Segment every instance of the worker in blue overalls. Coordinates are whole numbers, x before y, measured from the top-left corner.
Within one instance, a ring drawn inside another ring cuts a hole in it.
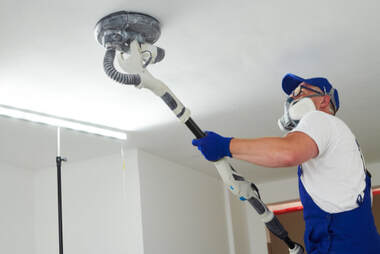
[[[377,231],[371,209],[372,204],[371,177],[366,168],[363,157],[355,137],[345,123],[335,115],[339,108],[339,98],[337,90],[324,78],[316,78],[304,79],[292,74],[287,74],[282,80],[282,88],[288,96],[284,106],[284,114],[278,121],[280,128],[288,132],[284,137],[270,137],[250,139],[223,137],[213,132],[208,132],[204,138],[193,140],[193,145],[197,146],[207,160],[215,161],[227,156],[247,161],[265,167],[281,167],[298,166],[299,186],[300,197],[304,208],[304,218],[306,226],[304,240],[308,254],[380,254],[380,237]]]

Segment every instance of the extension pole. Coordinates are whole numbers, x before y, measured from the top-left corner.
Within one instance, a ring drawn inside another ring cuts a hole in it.
[[[62,211],[62,200],[61,179],[61,169],[62,159],[60,153],[60,127],[58,127],[57,130],[57,155],[56,159],[57,171],[57,177],[58,197],[58,223],[59,243],[59,254],[63,254],[63,232]]]

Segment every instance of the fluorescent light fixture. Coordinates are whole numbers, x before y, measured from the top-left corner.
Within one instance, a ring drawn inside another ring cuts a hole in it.
[[[102,136],[109,137],[121,140],[127,140],[127,135],[125,131],[104,126],[97,125],[64,118],[54,116],[45,114],[22,109],[15,108],[10,106],[0,105],[0,116],[4,116],[37,123],[49,125],[82,132],[94,134]]]

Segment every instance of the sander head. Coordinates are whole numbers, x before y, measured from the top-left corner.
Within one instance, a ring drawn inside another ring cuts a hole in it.
[[[120,11],[108,15],[98,21],[95,27],[95,35],[98,42],[105,47],[113,47],[120,51],[127,52],[131,41],[136,40],[140,43],[145,43],[154,44],[160,36],[161,32],[159,21],[153,17],[143,13]]]

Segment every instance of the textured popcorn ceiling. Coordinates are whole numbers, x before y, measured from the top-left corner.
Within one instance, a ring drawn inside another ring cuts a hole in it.
[[[305,77],[326,76],[341,94],[341,111],[338,115],[348,123],[358,138],[368,161],[375,161],[379,159],[380,122],[378,118],[380,66],[379,1],[342,1],[307,1],[301,0],[279,1],[215,1],[150,0],[128,1],[122,0],[78,1],[71,0],[61,1],[18,1],[2,0],[0,4],[0,29],[2,34],[0,44],[0,104],[12,106],[113,127],[130,131],[127,147],[136,147],[216,176],[214,168],[200,157],[198,151],[191,146],[192,135],[177,120],[161,101],[149,92],[119,85],[107,78],[102,69],[103,48],[98,45],[94,38],[93,29],[98,20],[111,12],[125,10],[144,12],[156,17],[162,24],[162,35],[157,44],[166,50],[166,59],[150,69],[154,75],[165,82],[190,109],[194,120],[203,128],[217,131],[224,135],[239,137],[251,137],[281,135],[276,122],[282,111],[284,96],[280,87],[282,76],[288,71]],[[49,166],[55,153],[55,131],[51,128],[37,126],[6,119],[0,119],[0,160],[23,167],[34,169]],[[114,153],[120,150],[120,144],[104,139],[66,131],[63,135],[63,151],[75,160],[79,160]],[[264,169],[247,164],[234,162],[238,170],[259,182],[294,176],[295,169]]]

